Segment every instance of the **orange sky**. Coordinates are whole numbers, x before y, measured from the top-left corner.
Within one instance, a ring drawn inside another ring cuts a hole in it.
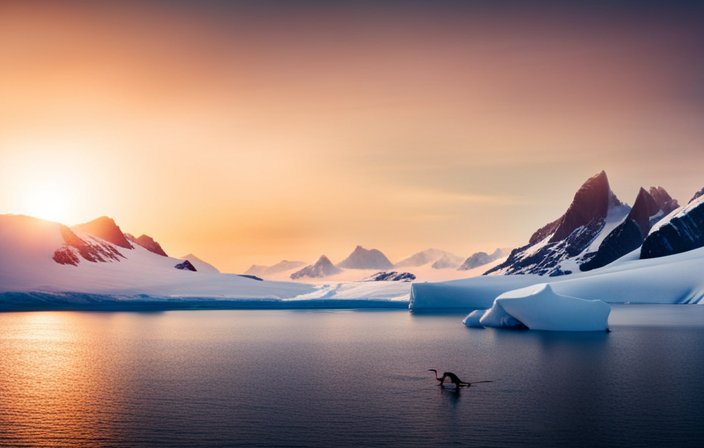
[[[581,182],[604,168],[621,200],[632,203],[640,186],[662,185],[683,203],[704,185],[704,70],[701,8],[675,2],[606,2],[595,5],[514,2],[247,2],[156,2],[0,3],[0,212],[35,214],[47,209],[69,225],[108,214],[127,232],[153,235],[171,256],[193,253],[227,271],[242,271],[252,264],[272,264],[284,258],[310,261],[324,253],[337,263],[358,244],[384,251],[394,261],[431,246],[463,255],[524,244],[535,229],[563,213]]]

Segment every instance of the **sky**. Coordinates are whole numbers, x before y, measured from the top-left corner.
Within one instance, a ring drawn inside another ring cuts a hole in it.
[[[312,261],[322,254],[339,263],[358,245],[382,250],[393,262],[432,246],[462,255],[525,244],[534,230],[562,215],[585,179],[605,169],[618,198],[632,204],[639,188],[660,185],[683,203],[704,186],[704,9],[695,2],[577,1],[280,1],[238,2],[210,1],[0,2],[0,213],[21,213],[53,219],[71,225],[110,215],[125,232],[154,236],[171,256],[192,253],[228,272],[242,272],[252,264],[271,265],[283,259]]]

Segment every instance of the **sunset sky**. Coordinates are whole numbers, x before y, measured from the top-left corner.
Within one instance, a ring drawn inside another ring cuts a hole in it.
[[[534,230],[562,214],[582,181],[604,169],[618,198],[632,204],[640,186],[661,185],[683,204],[704,185],[704,11],[696,2],[357,1],[282,1],[0,2],[0,212],[47,216],[72,226],[108,214],[128,233],[153,235],[171,256],[193,253],[226,271],[240,272],[252,264],[272,264],[282,259],[310,261],[323,254],[338,263],[358,245],[382,250],[393,262],[432,246],[462,255],[525,244]]]

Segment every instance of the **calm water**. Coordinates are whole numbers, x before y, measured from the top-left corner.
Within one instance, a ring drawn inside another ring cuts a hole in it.
[[[0,314],[0,445],[93,446],[498,446],[679,446],[702,446],[704,428],[704,306],[622,306],[613,308],[611,333],[579,334],[470,329],[460,324],[464,314],[411,314],[406,311],[179,311],[152,313],[37,312]],[[455,393],[439,389],[428,368],[453,371],[466,380],[495,380]]]

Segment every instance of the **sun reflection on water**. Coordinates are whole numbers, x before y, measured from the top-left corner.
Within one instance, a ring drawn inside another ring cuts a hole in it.
[[[3,330],[5,337],[0,340],[0,397],[0,444],[25,445],[30,439],[33,446],[60,446],[95,445],[109,436],[111,424],[108,420],[111,414],[103,411],[104,406],[114,407],[116,403],[110,403],[110,385],[105,383],[105,378],[113,377],[104,371],[111,368],[100,356],[101,350],[89,350],[92,344],[84,339],[98,331],[78,333],[74,313],[47,312],[43,313],[23,313],[14,319],[6,321]]]

